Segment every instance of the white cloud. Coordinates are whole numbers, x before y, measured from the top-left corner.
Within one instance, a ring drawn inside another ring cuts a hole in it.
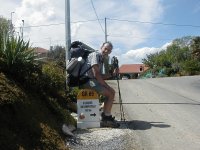
[[[111,40],[115,46],[122,45],[124,46],[124,49],[130,49],[146,41],[149,36],[150,38],[152,29],[152,24],[142,24],[136,21],[144,21],[142,22],[154,21],[159,18],[162,14],[163,12],[161,2],[157,0],[148,1],[134,0],[121,1],[116,3],[116,1],[111,0],[112,5],[104,7],[102,12],[100,8],[96,10],[98,11],[100,16],[104,16],[105,13],[107,13],[107,17],[112,19],[113,18],[117,19],[115,20],[109,20],[109,18],[107,22],[108,34],[108,40]],[[105,6],[103,5],[104,1],[101,1],[101,4],[98,0],[99,3],[96,3],[100,6]],[[134,22],[126,21],[118,21],[121,20],[131,20]],[[112,13],[108,13],[109,11]]]
[[[49,24],[55,23],[56,18],[55,9],[56,9],[51,1],[45,0],[38,0],[32,1],[26,0],[22,0],[20,6],[15,9],[15,20],[16,32],[22,33],[20,32],[23,31],[19,28],[23,26],[22,20],[24,20],[24,27],[26,27],[23,29],[24,35],[24,39],[26,40],[30,40],[31,43],[33,43],[33,46],[40,46],[45,48],[49,48],[50,43],[53,44],[52,42],[47,42],[50,41],[55,41],[57,40],[59,35],[56,33],[59,33],[61,28],[52,28],[51,26],[47,27],[38,27],[26,28],[27,26],[33,26]],[[50,39],[52,40],[47,40]]]
[[[14,12],[15,9],[18,4],[17,5],[18,1],[6,0],[8,1],[2,0],[0,0],[0,5],[1,3],[0,8],[0,16],[2,16],[8,19],[11,19],[11,12]]]
[[[16,26],[20,26],[21,24],[21,20],[25,20],[26,27],[27,26],[29,26],[38,25],[51,22],[51,18],[55,15],[54,8],[51,3],[47,0],[34,0],[36,1],[23,0],[20,7],[16,8],[17,17]]]
[[[172,44],[172,40],[171,42],[168,42],[164,44],[161,48],[161,49],[165,49],[170,45]]]
[[[107,21],[108,40],[112,41],[114,46],[115,50],[114,54],[121,56],[122,60],[121,62],[139,62],[141,57],[147,53],[147,51],[151,51],[153,48],[148,49],[143,48],[134,50],[127,52],[128,49],[134,49],[149,39],[147,38],[151,37],[153,26],[152,24],[144,24],[136,22],[120,21],[118,20],[147,21],[154,21],[158,19],[162,16],[163,11],[163,7],[160,0],[153,0],[149,1],[141,0],[128,0],[124,1],[108,0],[110,1],[102,0],[95,0],[93,3],[101,23],[101,24],[104,29],[104,17],[108,18]],[[22,26],[22,20],[26,21],[25,22],[25,27],[27,26],[63,23],[65,22],[65,1],[61,0],[53,1],[55,0],[36,0],[32,1],[28,0],[17,0],[18,4],[8,0],[6,3],[2,2],[6,7],[10,7],[15,8],[15,12],[14,19],[16,27]],[[85,43],[95,48],[95,49],[99,49],[101,44],[104,42],[104,33],[99,25],[98,21],[86,21],[89,20],[93,20],[97,19],[92,6],[90,0],[72,0],[70,1],[71,24],[71,31],[72,41],[76,40],[80,40]],[[50,44],[53,45],[57,44],[65,46],[65,27],[64,24],[41,27],[24,28],[24,39],[30,39],[34,46],[40,46],[46,48],[48,48]],[[77,22],[78,21],[85,21],[87,22]],[[19,32],[19,28],[15,29]],[[116,20],[110,20],[112,19],[118,19]],[[77,23],[72,23],[76,21]]]
[[[146,58],[147,55],[152,54],[158,52],[162,50],[165,50],[167,47],[168,46],[172,43],[170,42],[163,45],[163,46],[159,48],[151,47],[145,47],[137,49],[131,50],[130,50],[124,54],[120,55],[117,55],[117,57],[119,60],[120,64],[129,64],[138,63],[142,63],[142,59]]]
[[[193,13],[197,13],[200,12],[200,3],[199,1],[195,7],[194,6]]]

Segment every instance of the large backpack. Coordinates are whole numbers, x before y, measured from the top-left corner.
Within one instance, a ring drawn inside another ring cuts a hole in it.
[[[91,70],[91,66],[88,66],[86,60],[88,56],[91,52],[94,52],[94,49],[91,48],[83,43],[79,41],[76,41],[72,43],[71,44],[69,52],[70,54],[70,59],[68,63],[66,68],[67,72],[67,85],[70,87],[74,87],[79,86],[87,82],[88,82],[89,78],[86,74],[86,73],[90,68]]]

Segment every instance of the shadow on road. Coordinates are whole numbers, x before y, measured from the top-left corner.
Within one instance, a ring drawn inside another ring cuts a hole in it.
[[[115,104],[120,104],[118,105],[123,104],[127,104],[125,105],[132,104],[148,104],[149,105],[150,104],[155,105],[153,104],[162,105],[200,105],[200,103],[160,103],[154,102],[150,102],[148,103],[112,103]]]
[[[163,122],[151,122],[136,120],[131,120],[133,121],[128,121],[122,122],[120,123],[125,123],[127,127],[127,128],[135,130],[144,130],[151,129],[153,127],[163,128],[167,128],[171,127],[170,125],[166,124]]]

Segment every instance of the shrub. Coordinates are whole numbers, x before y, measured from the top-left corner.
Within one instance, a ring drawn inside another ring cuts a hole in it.
[[[182,73],[186,75],[192,75],[199,74],[200,70],[200,62],[197,60],[189,60],[185,61],[182,65],[183,65],[183,68]]]
[[[48,83],[48,88],[51,89],[56,89],[57,91],[62,90],[66,89],[65,88],[65,77],[61,69],[57,67],[57,65],[53,63],[47,63],[49,64],[45,64],[42,66],[43,80],[44,81]]]

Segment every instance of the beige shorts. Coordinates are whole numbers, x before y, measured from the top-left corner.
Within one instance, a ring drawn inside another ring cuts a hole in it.
[[[105,89],[105,87],[100,84],[99,83],[96,79],[90,79],[88,82],[80,86],[80,88],[82,88],[86,89],[86,88],[95,90],[98,94],[103,94],[103,92]]]

